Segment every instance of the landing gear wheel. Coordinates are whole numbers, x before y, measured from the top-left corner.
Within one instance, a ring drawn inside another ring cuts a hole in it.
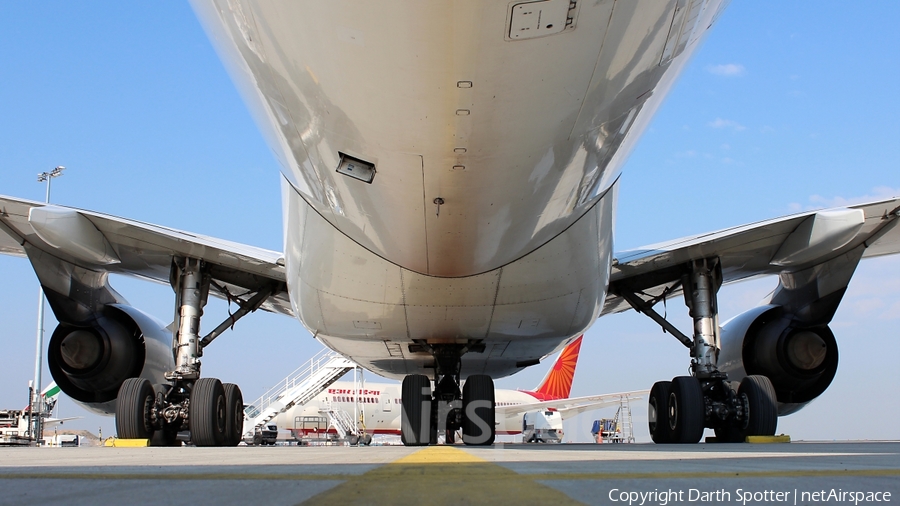
[[[128,378],[121,386],[117,397],[116,410],[116,428],[118,437],[122,439],[150,439],[155,431],[150,422],[150,411],[154,402],[154,391],[149,381],[143,378]]]
[[[758,375],[751,375],[746,377],[741,381],[738,391],[738,396],[746,396],[749,409],[747,426],[744,433],[749,436],[757,435],[768,436],[774,435],[776,431],[778,418],[777,409],[777,398],[772,383],[766,376]]]
[[[225,401],[226,413],[225,438],[223,446],[236,446],[240,443],[242,436],[244,419],[243,402],[241,390],[236,384],[226,383],[223,386]]]
[[[350,446],[357,446],[359,445],[360,437],[357,435],[353,435],[349,436],[348,441]]]
[[[650,391],[648,403],[648,419],[650,436],[654,443],[659,444],[665,444],[673,442],[672,432],[668,423],[668,402],[671,386],[671,382],[667,381],[655,382]]]
[[[493,381],[489,375],[471,375],[463,386],[463,440],[466,445],[476,445],[485,446],[493,444],[495,437],[495,394]]]
[[[431,382],[425,375],[409,375],[404,378],[402,383],[401,416],[401,442],[407,446],[424,446],[429,444],[432,432],[431,409]]]
[[[224,390],[220,380],[213,378],[201,378],[196,381],[190,394],[189,423],[192,441],[197,446],[223,446],[226,436],[226,400]]]
[[[365,446],[369,446],[372,442],[372,436],[369,434],[365,434],[360,439],[361,443]]]
[[[672,442],[677,443],[694,444],[699,442],[703,435],[705,418],[705,408],[702,387],[696,378],[687,376],[673,378],[669,395],[668,408],[668,424],[673,436]]]

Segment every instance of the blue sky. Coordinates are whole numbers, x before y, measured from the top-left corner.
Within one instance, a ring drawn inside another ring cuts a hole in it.
[[[52,201],[278,250],[282,249],[279,168],[188,5],[177,1],[154,4],[3,3],[0,12],[6,21],[0,40],[0,194],[42,200],[44,191],[34,174],[62,164],[69,169],[54,183]],[[697,53],[628,162],[620,185],[617,250],[857,199],[900,195],[900,103],[896,83],[900,82],[900,3],[885,1],[852,6],[836,2],[733,2]],[[900,406],[880,399],[900,388],[900,259],[888,258],[863,262],[832,325],[841,347],[841,363],[833,386],[807,409],[780,420],[780,429],[802,439],[900,438]],[[573,395],[649,388],[654,381],[685,373],[688,363],[686,349],[644,317],[629,313],[602,319],[587,333]],[[241,384],[246,399],[253,399],[321,348],[296,320],[272,315],[254,314],[216,341],[205,356],[203,373]],[[24,406],[32,372],[38,284],[27,260],[4,257],[0,259],[0,344],[0,409]],[[112,283],[134,305],[166,321],[171,315],[173,294],[169,287],[116,277]],[[723,320],[754,306],[777,282],[772,278],[726,287],[719,296]],[[540,365],[499,383],[504,387],[533,388],[547,369]],[[67,426],[112,432],[113,420],[88,417]],[[674,300],[668,312],[683,330],[691,325],[682,306]],[[633,405],[638,436],[646,438],[644,403]],[[206,329],[225,312],[218,301],[207,310]],[[568,425],[569,434],[589,431],[589,418]],[[62,401],[63,416],[85,415],[70,402]]]

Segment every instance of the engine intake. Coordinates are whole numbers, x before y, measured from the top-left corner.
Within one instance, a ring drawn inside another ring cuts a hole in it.
[[[838,362],[838,349],[835,337],[827,325],[805,328],[795,327],[792,317],[779,306],[761,306],[745,313],[726,323],[722,330],[722,354],[720,358],[721,370],[729,373],[729,380],[738,381],[747,375],[765,375],[772,381],[779,403],[779,416],[795,412],[823,393],[835,378]]]
[[[79,326],[62,323],[53,331],[48,348],[48,366],[55,381],[68,396],[93,411],[105,414],[115,413],[115,401],[120,387],[127,378],[143,376],[153,383],[161,383],[166,370],[174,369],[170,345],[172,337],[160,322],[134,308],[120,305],[108,305],[89,325]]]

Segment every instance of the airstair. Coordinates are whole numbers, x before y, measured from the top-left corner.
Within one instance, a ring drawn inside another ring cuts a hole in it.
[[[354,436],[358,435],[358,430],[352,416],[345,410],[334,408],[330,403],[322,407],[324,408],[318,412],[327,416],[329,420],[329,424],[337,433],[339,439],[345,440],[350,436]]]
[[[353,362],[341,355],[328,349],[324,349],[252,403],[245,407],[244,437],[252,437],[257,429],[264,426],[278,415],[297,405],[305,404],[356,366]]]
[[[353,415],[342,409],[335,407],[330,401],[324,404],[319,411],[319,415],[326,415],[329,421],[329,427],[334,429],[337,434],[339,440],[347,441],[352,447],[359,444],[368,445],[372,442],[371,435],[367,433],[365,422],[365,406],[362,402],[362,398],[357,393],[364,391],[365,383],[363,370],[359,367],[354,373],[353,381],[354,385],[353,397],[355,397],[354,411]]]

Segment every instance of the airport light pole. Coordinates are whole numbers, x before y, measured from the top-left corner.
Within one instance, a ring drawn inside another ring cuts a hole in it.
[[[33,439],[38,444],[42,438],[43,422],[42,424],[43,401],[41,390],[42,380],[41,376],[42,372],[42,357],[44,326],[44,316],[45,296],[42,286],[39,289],[39,299],[36,344],[35,373],[35,377],[33,385],[33,399],[31,409],[33,426],[31,428]],[[45,203],[49,204],[50,200],[51,182],[53,178],[61,176],[65,166],[58,166],[48,172],[38,173],[37,182],[46,182],[46,192]]]

